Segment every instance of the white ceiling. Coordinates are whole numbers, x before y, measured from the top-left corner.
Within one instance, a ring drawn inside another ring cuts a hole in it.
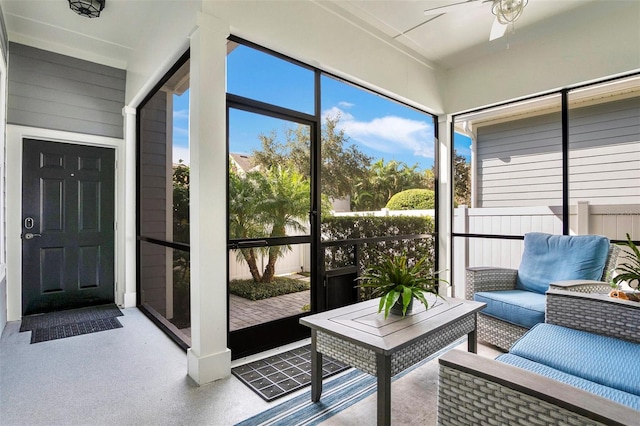
[[[518,43],[560,32],[564,26],[588,19],[604,9],[609,1],[583,0],[530,0],[522,16],[515,25],[515,31],[498,40],[488,41],[493,18],[490,5],[479,2],[455,13],[448,13],[435,18],[424,14],[425,9],[455,3],[461,0],[313,0],[318,6],[331,10],[340,16],[431,64],[445,69],[457,67],[485,55],[511,48],[517,48]],[[162,4],[170,2],[199,3],[199,0],[108,0],[100,18],[88,19],[75,14],[69,9],[67,0],[0,0],[10,40],[125,69],[134,49],[154,25],[170,25],[171,16],[163,13]]]
[[[125,69],[132,51],[155,23],[161,18],[160,9],[156,6],[164,1],[136,0],[108,0],[100,17],[91,19],[83,17],[71,11],[67,0],[0,0],[1,5],[10,41],[21,43]]]
[[[465,0],[422,0],[382,1],[360,0],[342,1],[336,0],[335,4],[351,14],[356,16],[444,69],[456,67],[479,57],[509,48],[523,38],[546,36],[550,33],[562,30],[562,25],[580,19],[588,10],[593,0],[529,0],[520,18],[504,37],[490,42],[489,36],[495,16],[491,13],[491,2],[472,1],[467,5],[445,15],[425,16],[424,10],[461,2]],[[559,16],[563,19],[550,19]]]

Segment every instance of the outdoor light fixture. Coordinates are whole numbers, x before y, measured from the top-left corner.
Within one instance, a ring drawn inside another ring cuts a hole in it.
[[[499,23],[505,25],[515,22],[521,15],[525,6],[526,6],[529,0],[494,0],[492,7],[492,12],[496,17]]]
[[[104,9],[106,0],[69,0],[69,5],[71,9],[78,14],[85,17],[92,18],[99,17],[102,10]]]

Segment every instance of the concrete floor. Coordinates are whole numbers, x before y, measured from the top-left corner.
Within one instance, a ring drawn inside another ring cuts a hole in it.
[[[19,333],[19,322],[8,323],[0,341],[0,425],[16,425],[226,425],[234,423],[266,409],[270,406],[233,376],[199,387],[186,375],[187,368],[185,352],[169,339],[136,308],[122,310],[125,316],[120,318],[123,328],[30,345],[30,332]]]
[[[232,376],[198,388],[187,376],[186,354],[168,338],[136,308],[122,310],[125,316],[119,318],[124,328],[30,345],[30,332],[19,333],[20,322],[8,323],[0,340],[0,425],[21,425],[231,425],[309,390],[304,389],[269,404]],[[434,424],[436,369],[431,362],[404,377],[392,386],[392,396],[417,395],[421,403],[430,401],[421,415],[424,424]],[[375,394],[328,420],[329,425],[358,425],[371,423],[375,418]],[[497,351],[480,345],[479,353],[493,358]],[[264,353],[233,362],[233,366],[264,357]],[[422,396],[415,391],[416,387],[423,390]],[[303,340],[297,346],[309,343]],[[289,349],[292,345],[278,350]]]

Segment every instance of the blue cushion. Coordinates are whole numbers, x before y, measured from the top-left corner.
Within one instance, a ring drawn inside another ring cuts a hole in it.
[[[555,369],[539,363],[508,353],[495,358],[500,361],[550,378],[573,386],[614,401],[640,411],[640,396],[635,395],[590,381]],[[635,368],[629,365],[628,368]]]
[[[545,321],[545,305],[546,295],[522,290],[507,290],[503,291],[478,292],[474,294],[474,300],[488,304],[481,314],[486,314],[525,328],[530,328],[537,324]]]
[[[640,344],[551,324],[542,323],[537,325],[530,330],[511,347],[510,353],[548,366],[566,373],[577,376],[596,383],[640,396],[640,369],[637,364],[640,357]]]
[[[544,294],[548,290],[550,282],[566,280],[601,280],[609,249],[610,243],[608,238],[596,235],[567,236],[538,233],[526,233],[524,240],[524,250],[518,272],[516,284],[516,288]]]

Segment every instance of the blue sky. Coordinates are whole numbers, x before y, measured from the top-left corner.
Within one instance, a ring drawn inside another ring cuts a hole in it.
[[[383,157],[385,161],[394,160],[403,162],[410,166],[417,164],[421,171],[432,167],[434,152],[434,130],[431,116],[362,89],[323,75],[321,82],[321,116],[340,117],[339,128],[344,130],[351,144],[376,160]],[[307,113],[313,115],[313,72],[269,55],[244,46],[240,46],[229,54],[227,64],[227,90],[232,93]],[[259,133],[268,134],[274,130],[281,136],[284,127],[295,127],[297,124],[232,109],[230,117],[230,152],[249,154],[260,147],[258,137]],[[188,90],[182,97],[174,96],[174,161],[186,157],[187,144]],[[462,135],[456,135],[456,148],[459,153],[468,157],[470,140]]]

